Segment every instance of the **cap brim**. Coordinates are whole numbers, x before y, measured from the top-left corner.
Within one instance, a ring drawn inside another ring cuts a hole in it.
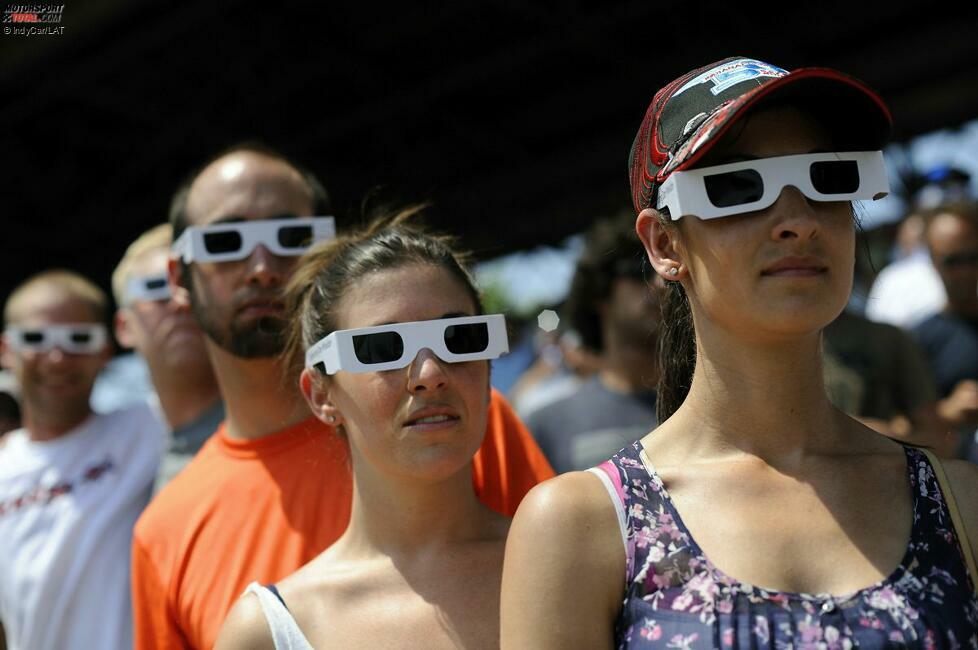
[[[757,108],[773,103],[791,102],[799,105],[828,127],[833,137],[833,146],[848,150],[879,150],[888,141],[892,126],[892,116],[884,101],[874,90],[855,79],[834,70],[822,68],[802,68],[761,86],[755,91],[744,95],[718,110],[699,126],[683,148],[688,150],[684,157],[681,149],[675,163],[664,168],[663,180],[670,173],[692,167],[721,140],[732,125]]]

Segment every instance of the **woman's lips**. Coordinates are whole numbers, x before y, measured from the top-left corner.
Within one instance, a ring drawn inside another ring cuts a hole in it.
[[[811,257],[786,257],[766,267],[761,271],[761,275],[765,277],[813,277],[821,275],[828,271],[828,267],[817,258]]]
[[[420,432],[441,430],[455,427],[460,418],[454,409],[438,407],[440,408],[426,408],[420,409],[410,414],[408,418],[404,421],[403,427],[412,431]]]

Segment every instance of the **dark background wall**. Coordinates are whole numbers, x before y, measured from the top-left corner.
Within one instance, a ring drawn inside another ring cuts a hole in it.
[[[818,64],[845,70],[877,87],[895,110],[897,140],[978,117],[978,2],[952,11],[949,3],[863,3],[855,2],[781,3],[775,11],[744,3],[644,1],[535,3],[520,1],[382,4],[326,2],[291,4],[249,0],[178,3],[161,0],[68,0],[63,13],[64,34],[36,37],[0,35],[0,216],[0,299],[30,274],[55,265],[77,269],[107,287],[109,274],[130,240],[164,218],[172,189],[205,156],[240,139],[259,138],[305,162],[325,180],[341,218],[353,219],[368,191],[379,201],[434,200],[434,222],[455,232],[483,258],[560,239],[587,226],[593,218],[627,206],[626,157],[634,132],[655,89],[688,69],[733,54],[751,55],[787,68]]]

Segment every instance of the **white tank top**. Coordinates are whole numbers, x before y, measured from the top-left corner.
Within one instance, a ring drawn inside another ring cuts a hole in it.
[[[290,612],[281,599],[269,589],[256,582],[252,582],[246,589],[246,593],[253,593],[258,597],[262,610],[269,625],[274,644],[275,650],[313,650],[312,646],[304,635]]]

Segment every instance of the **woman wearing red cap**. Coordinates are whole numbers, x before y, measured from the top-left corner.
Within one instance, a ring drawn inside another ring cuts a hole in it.
[[[860,82],[832,70],[809,68],[789,72],[754,59],[730,58],[690,72],[657,92],[632,147],[630,169],[637,230],[653,270],[669,283],[660,333],[663,375],[658,394],[658,428],[595,469],[563,475],[534,489],[519,508],[507,542],[502,601],[503,648],[975,647],[978,643],[978,607],[973,582],[973,549],[966,532],[978,540],[978,469],[957,461],[939,463],[931,456],[883,437],[831,406],[822,383],[820,331],[842,311],[851,290],[855,245],[853,201],[880,198],[888,189],[880,151],[890,131],[890,115],[880,97]]]

